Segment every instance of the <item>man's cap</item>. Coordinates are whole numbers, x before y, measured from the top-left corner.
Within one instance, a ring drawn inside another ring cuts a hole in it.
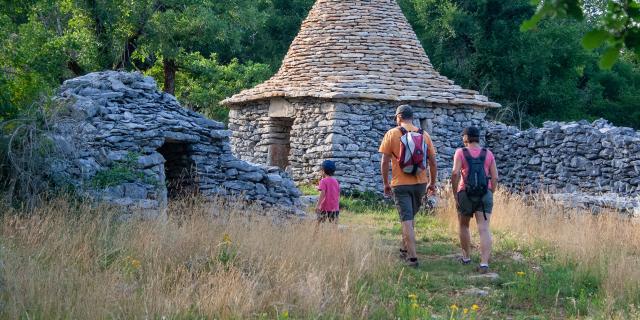
[[[397,109],[395,114],[396,116],[399,115],[403,118],[412,118],[414,113],[412,107],[409,105],[400,105]]]
[[[467,135],[469,137],[480,137],[480,131],[477,127],[473,126],[469,127],[468,127],[463,130],[463,135]]]
[[[322,169],[329,171],[334,171],[336,170],[336,166],[335,162],[334,162],[330,160],[325,160],[321,165]]]

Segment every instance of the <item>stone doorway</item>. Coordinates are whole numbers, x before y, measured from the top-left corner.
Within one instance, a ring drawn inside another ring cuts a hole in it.
[[[198,193],[197,172],[195,164],[191,157],[192,156],[191,145],[187,143],[175,142],[170,142],[166,141],[157,151],[165,158],[164,173],[166,178],[167,195],[169,199],[173,199],[187,195],[192,195]]]
[[[267,165],[276,166],[284,170],[289,164],[289,158],[291,147],[291,129],[294,122],[294,118],[281,117],[276,118],[271,118],[270,122],[268,137],[269,144],[267,158]]]

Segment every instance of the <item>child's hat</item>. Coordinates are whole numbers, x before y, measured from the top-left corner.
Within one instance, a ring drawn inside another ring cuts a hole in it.
[[[325,160],[321,165],[322,169],[324,169],[330,171],[334,171],[336,170],[336,166],[335,162],[334,162],[330,160]]]

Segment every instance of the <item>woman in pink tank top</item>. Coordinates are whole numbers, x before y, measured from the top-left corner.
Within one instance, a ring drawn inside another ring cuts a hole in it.
[[[470,220],[475,216],[481,241],[480,245],[481,259],[478,271],[486,274],[489,270],[489,263],[492,247],[492,237],[489,227],[493,204],[493,195],[498,183],[498,172],[493,153],[480,145],[480,131],[475,127],[468,127],[463,132],[463,140],[465,147],[455,151],[451,181],[458,212],[459,224],[459,234],[462,251],[462,256],[460,260],[463,264],[470,264],[471,237],[469,228]]]

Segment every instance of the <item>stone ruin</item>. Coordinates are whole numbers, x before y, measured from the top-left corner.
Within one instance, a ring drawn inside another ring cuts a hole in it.
[[[543,190],[550,192],[565,202],[621,208],[639,208],[640,152],[638,133],[629,128],[616,128],[604,122],[548,123],[542,128],[523,131],[487,120],[486,111],[500,106],[475,91],[463,89],[435,71],[419,41],[395,0],[318,0],[308,15],[276,75],[266,82],[223,101],[231,110],[229,127],[233,132],[231,140],[234,153],[243,160],[277,166],[290,172],[297,183],[311,183],[316,180],[319,164],[327,158],[338,163],[336,176],[345,191],[382,191],[379,175],[380,156],[377,150],[384,133],[395,126],[394,111],[399,104],[411,104],[416,112],[415,125],[430,133],[438,150],[438,169],[441,180],[449,177],[455,148],[462,147],[461,131],[465,127],[476,125],[488,133],[485,144],[495,152],[503,184],[515,191],[526,192]]]
[[[491,148],[495,155],[502,183],[513,190],[528,193],[543,190],[551,194],[556,200],[585,208],[591,206],[615,208],[627,211],[640,210],[640,132],[630,128],[615,127],[603,119],[591,123],[584,121],[566,123],[558,122],[546,122],[542,128],[534,128],[522,131],[516,128],[493,122],[485,124],[487,146]]]
[[[463,89],[435,71],[418,39],[395,0],[318,0],[310,12],[276,75],[264,83],[226,99],[223,103],[231,108],[229,126],[233,133],[231,138],[233,151],[241,159],[257,163],[278,166],[289,171],[297,183],[313,183],[317,178],[318,165],[325,159],[337,161],[338,170],[336,175],[345,191],[381,190],[378,145],[386,131],[395,126],[394,115],[396,107],[402,104],[411,104],[416,112],[416,125],[428,131],[438,143],[440,169],[444,174],[451,168],[445,160],[452,157],[460,137],[460,127],[483,124],[487,109],[500,106],[475,91]]]
[[[199,194],[207,196],[232,196],[261,204],[268,207],[280,207],[290,211],[298,206],[300,194],[289,175],[277,168],[254,165],[238,159],[232,155],[229,140],[230,133],[223,124],[206,118],[198,113],[183,108],[173,96],[158,91],[153,79],[137,73],[114,72],[110,71],[90,74],[64,82],[56,99],[64,108],[64,119],[56,123],[50,134],[51,138],[63,153],[65,159],[56,160],[52,169],[54,180],[61,184],[71,185],[83,194],[146,214],[156,214],[166,206],[168,199],[186,194]]]
[[[632,129],[614,127],[604,121],[563,123],[547,122],[543,128],[522,130],[486,120],[486,111],[500,106],[475,91],[463,89],[434,70],[413,31],[394,0],[317,0],[276,75],[266,82],[223,101],[230,109],[229,132],[223,125],[181,107],[174,97],[157,91],[155,81],[139,74],[112,72],[96,73],[64,82],[58,100],[67,104],[68,120],[56,124],[51,136],[68,159],[56,161],[53,170],[55,179],[102,200],[137,210],[155,210],[165,206],[169,198],[192,193],[227,196],[242,195],[245,199],[265,205],[292,208],[299,206],[299,193],[293,183],[314,183],[321,161],[331,159],[338,163],[337,177],[346,191],[381,191],[378,145],[386,131],[394,126],[394,109],[401,104],[411,104],[416,112],[415,124],[429,132],[437,146],[440,179],[449,177],[454,150],[461,146],[461,130],[473,124],[487,132],[485,143],[495,153],[503,185],[517,192],[548,191],[555,198],[570,205],[611,207],[627,210],[640,207],[640,134]]]

